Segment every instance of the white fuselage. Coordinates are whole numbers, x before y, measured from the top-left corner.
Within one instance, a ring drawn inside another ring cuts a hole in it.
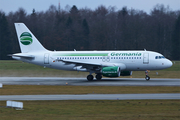
[[[72,63],[68,64],[60,60],[74,61],[77,62],[98,63],[98,64],[107,65],[105,64],[112,66],[112,65],[117,66],[121,64],[123,64],[126,66],[121,68],[121,70],[134,71],[154,70],[158,70],[167,68],[172,66],[172,62],[169,60],[163,57],[163,55],[159,53],[150,51],[61,51],[63,52],[57,51],[39,51],[39,52],[19,53],[17,54],[29,55],[33,55],[34,59],[31,60],[23,58],[17,57],[12,57],[15,59],[30,63],[47,67],[56,69],[65,70],[69,70],[73,71],[75,70],[80,71],[84,71],[89,72],[88,70],[80,69],[79,70],[78,66]]]

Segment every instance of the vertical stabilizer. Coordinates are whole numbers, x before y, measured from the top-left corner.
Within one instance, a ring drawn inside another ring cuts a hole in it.
[[[17,34],[18,40],[20,47],[22,53],[34,52],[43,51],[47,51],[41,44],[37,39],[32,33],[26,26],[24,23],[15,23],[15,26]]]

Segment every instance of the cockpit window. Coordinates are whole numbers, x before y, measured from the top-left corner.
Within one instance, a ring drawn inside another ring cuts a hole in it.
[[[165,57],[163,56],[155,56],[155,59],[165,59]]]

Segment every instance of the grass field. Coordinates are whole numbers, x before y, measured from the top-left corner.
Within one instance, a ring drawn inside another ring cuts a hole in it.
[[[98,100],[88,101],[90,100],[86,100],[84,101],[23,101],[24,106],[24,110],[17,110],[10,108],[4,108],[0,107],[0,119],[5,120],[43,120],[50,120],[48,119],[55,120],[89,120],[116,120],[121,119],[134,120],[138,119],[143,120],[143,119],[150,120],[179,120],[180,118],[180,104],[179,100],[134,100],[126,101],[122,100],[122,101],[118,100],[110,101]],[[5,106],[5,101],[0,101],[0,106]]]
[[[124,86],[52,86],[34,85],[4,85],[2,89],[0,89],[0,95],[27,95],[50,94],[120,94],[139,93],[180,93],[180,87],[178,86],[169,86],[171,87],[163,86]]]
[[[20,77],[24,76],[33,77],[82,77],[86,78],[86,76],[90,73],[85,72],[69,71],[57,70],[48,68],[44,68],[41,66],[39,66],[27,63],[24,63],[20,61],[13,60],[5,61],[1,60],[0,63],[0,77]],[[149,76],[152,78],[180,78],[180,61],[175,61],[175,64],[170,68],[164,70],[152,71],[149,72]],[[133,71],[133,75],[127,77],[138,78],[144,78],[145,76],[145,75],[144,71]],[[158,75],[155,73],[158,72]],[[119,77],[123,78],[122,76]]]

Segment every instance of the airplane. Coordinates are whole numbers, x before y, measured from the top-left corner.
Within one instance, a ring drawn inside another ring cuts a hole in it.
[[[77,50],[71,51],[50,51],[44,48],[41,44],[28,28],[26,26],[24,23],[14,23],[17,34],[19,44],[21,51],[21,53],[11,54],[12,58],[17,60],[42,66],[61,70],[74,71],[78,71],[89,72],[89,75],[87,75],[87,79],[88,81],[92,81],[95,77],[91,74],[94,73],[97,75],[95,76],[97,80],[101,80],[103,76],[112,78],[115,77],[124,76],[128,76],[132,75],[132,71],[146,71],[146,75],[145,78],[147,81],[151,79],[148,75],[148,70],[159,70],[168,68],[172,66],[172,62],[166,58],[161,54],[156,52],[143,50],[135,51],[137,50],[131,51],[75,51]]]

